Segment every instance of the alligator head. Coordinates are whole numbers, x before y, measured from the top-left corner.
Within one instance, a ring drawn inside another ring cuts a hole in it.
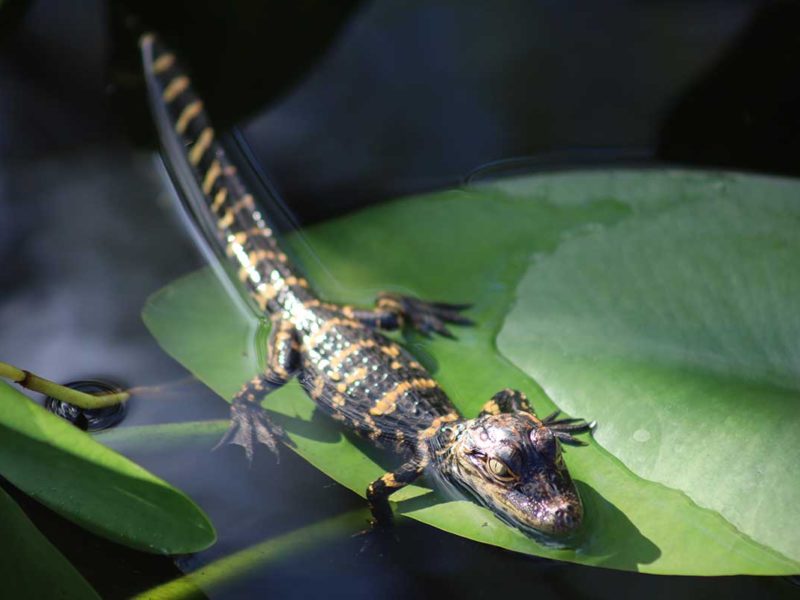
[[[563,538],[575,532],[583,520],[582,502],[562,456],[561,443],[583,445],[570,433],[588,430],[592,425],[577,419],[555,420],[555,414],[543,420],[538,419],[525,401],[526,408],[502,412],[495,409],[494,414],[485,411],[477,418],[443,426],[431,441],[432,463],[439,478],[492,511],[505,522],[529,534]]]

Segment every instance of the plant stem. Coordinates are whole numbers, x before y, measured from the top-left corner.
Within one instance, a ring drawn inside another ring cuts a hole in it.
[[[365,528],[369,515],[366,509],[358,509],[307,526],[265,541],[215,561],[191,573],[137,595],[133,600],[185,600],[198,597],[198,589],[206,593],[218,590],[225,584],[236,580],[272,562],[309,549],[331,539],[343,538]]]
[[[0,377],[6,378],[23,387],[84,409],[96,409],[116,405],[129,399],[130,394],[126,392],[92,395],[63,386],[34,374],[0,361]]]

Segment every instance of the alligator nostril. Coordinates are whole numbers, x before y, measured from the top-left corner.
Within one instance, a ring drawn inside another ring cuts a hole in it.
[[[555,511],[555,520],[560,529],[571,529],[575,527],[577,523],[575,516],[572,510],[568,508],[562,508]]]

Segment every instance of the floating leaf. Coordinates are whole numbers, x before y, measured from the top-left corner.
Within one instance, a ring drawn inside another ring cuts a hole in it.
[[[519,284],[517,301],[498,338],[499,350],[549,391],[550,396],[564,410],[599,420],[596,439],[638,475],[683,491],[699,505],[715,510],[744,533],[796,560],[800,560],[800,479],[797,474],[800,457],[800,210],[797,184],[720,179],[722,193],[692,199],[564,243],[551,255],[534,262]]]
[[[228,429],[229,420],[209,420],[201,421],[118,427],[102,431],[92,436],[98,441],[122,454],[141,452],[155,453],[162,452],[168,452],[176,448],[194,444],[201,445],[207,448],[216,444]]]
[[[81,600],[100,599],[95,591],[61,553],[45,538],[8,494],[0,487],[0,537],[3,543],[3,557],[0,561],[0,596],[7,598],[56,598],[66,600]]]
[[[597,172],[521,178],[469,189],[434,194],[391,203],[309,229],[304,240],[288,240],[325,299],[369,305],[378,289],[393,289],[436,300],[475,302],[471,315],[480,326],[458,330],[459,340],[409,338],[408,345],[434,373],[466,417],[475,416],[483,402],[499,389],[510,386],[526,391],[541,414],[557,408],[535,381],[497,352],[495,338],[502,327],[503,348],[509,351],[509,341],[527,335],[527,304],[540,293],[531,274],[518,292],[519,280],[575,245],[637,225],[642,219],[658,219],[669,212],[737,198],[745,220],[764,197],[796,198],[800,186],[786,181],[754,177],[674,172]],[[499,522],[490,512],[468,501],[447,501],[417,485],[394,495],[400,513],[468,538],[522,552],[586,564],[657,573],[704,574],[785,574],[799,571],[796,539],[765,512],[760,535],[726,514],[696,505],[677,483],[677,489],[638,476],[596,443],[586,448],[568,449],[565,458],[580,487],[587,513],[584,536],[574,549],[549,549]],[[153,296],[144,310],[144,321],[164,348],[225,398],[230,398],[244,381],[257,372],[263,359],[264,330],[253,316],[241,311],[209,270],[190,275]],[[313,405],[295,382],[269,397],[264,405],[274,411],[297,445],[297,452],[337,481],[363,495],[367,484],[382,473],[385,461],[362,442],[343,436],[335,424],[314,415]],[[560,290],[564,322],[552,323],[548,332],[557,335],[561,325],[572,332],[601,331],[611,312],[618,321],[637,312],[630,307],[642,294],[636,287],[619,287],[615,301],[596,314],[584,309],[576,323],[567,309],[593,293],[594,278],[581,288],[579,275],[570,275]],[[579,416],[602,420],[597,434],[604,443],[619,431],[628,436],[633,418],[595,404],[597,397],[582,387],[589,379],[599,386],[600,368],[578,381],[581,406],[562,400],[561,406]],[[732,434],[751,463],[780,471],[796,454],[796,445],[783,448],[748,442],[768,432],[756,404],[748,407],[754,418],[747,429]],[[558,364],[569,350],[561,343],[533,347],[528,339],[526,348],[513,347],[515,361],[529,371],[528,357],[553,355],[547,365]],[[730,417],[730,407],[719,401],[713,410],[698,410],[689,401],[683,403],[684,421],[703,429],[710,413],[723,420]],[[788,303],[787,286],[760,280],[758,286],[741,282],[740,295],[766,294]],[[681,303],[685,281],[666,268],[657,292]],[[681,262],[682,247],[665,241],[673,233],[667,226],[647,229],[654,249],[668,250]],[[716,235],[732,246],[749,234],[746,220],[734,228],[731,220],[720,223]],[[536,374],[540,384],[561,397],[571,390],[569,381],[553,381],[554,368]],[[716,477],[709,493],[724,485],[728,497],[748,476]],[[774,510],[786,510],[786,520],[798,517],[797,489],[780,496],[795,501]],[[798,213],[788,201],[773,209],[789,221]],[[598,364],[618,357],[593,346]],[[687,461],[713,461],[711,446]],[[670,457],[662,469],[690,470]],[[661,386],[664,380],[642,377],[637,384]],[[726,382],[732,390],[746,383],[733,375]],[[627,330],[628,335],[649,335],[649,327]],[[763,322],[779,317],[767,311],[758,315]],[[621,379],[622,364],[607,375]],[[511,321],[503,323],[518,293]],[[745,253],[762,251],[758,244],[743,249]],[[744,345],[750,340],[744,332],[737,339]],[[796,486],[797,479],[786,471],[787,480]],[[737,411],[746,408],[738,401],[731,403]],[[797,265],[800,252],[789,249]],[[770,351],[780,354],[785,348],[774,346]]]
[[[117,542],[142,550],[161,553],[184,553],[203,550],[215,541],[215,533],[205,514],[186,495],[124,457],[102,445],[64,420],[51,414],[8,385],[0,382],[0,473],[20,489],[65,517],[95,533]]]

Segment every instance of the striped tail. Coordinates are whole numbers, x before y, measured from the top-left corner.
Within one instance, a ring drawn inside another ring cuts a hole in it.
[[[283,309],[290,297],[303,300],[313,298],[304,279],[300,278],[277,243],[272,230],[219,141],[201,100],[192,88],[191,81],[173,53],[164,46],[155,34],[149,33],[140,38],[143,65],[151,107],[168,167],[204,234],[215,242],[233,262],[238,271],[238,277],[262,311],[273,313]]]

